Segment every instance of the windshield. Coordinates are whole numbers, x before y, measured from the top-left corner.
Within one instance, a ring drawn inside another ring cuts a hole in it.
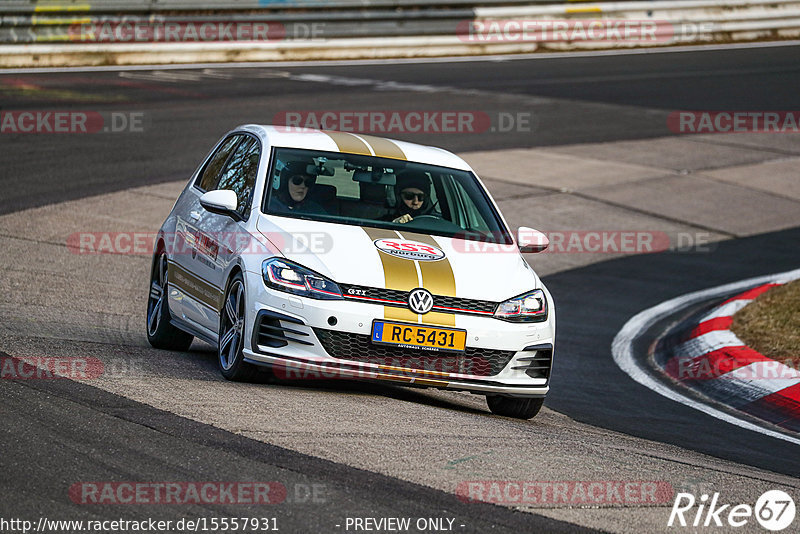
[[[424,164],[369,156],[275,147],[262,209],[265,213],[335,223],[400,230],[412,230],[431,234],[507,244],[514,242],[482,187],[471,172]]]

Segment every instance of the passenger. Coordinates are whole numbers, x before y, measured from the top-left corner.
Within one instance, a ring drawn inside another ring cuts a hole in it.
[[[326,210],[318,203],[308,197],[316,182],[316,176],[307,172],[308,163],[303,161],[293,161],[288,163],[280,172],[279,188],[273,194],[270,204],[271,209],[280,212],[295,211],[312,214],[327,214]]]
[[[430,180],[424,172],[418,171],[406,171],[398,174],[395,189],[395,194],[397,201],[395,212],[388,215],[385,219],[397,223],[406,223],[417,217],[425,215],[439,217],[430,198],[431,184]]]

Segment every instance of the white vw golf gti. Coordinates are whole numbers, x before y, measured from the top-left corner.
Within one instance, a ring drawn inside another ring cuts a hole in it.
[[[484,186],[464,160],[441,149],[364,135],[273,126],[244,125],[224,135],[189,180],[158,233],[154,253],[147,313],[147,337],[155,348],[187,351],[194,336],[218,347],[219,368],[226,379],[247,381],[262,366],[281,378],[334,377],[467,391],[485,395],[492,413],[527,419],[537,414],[548,391],[554,350],[555,318],[552,297],[520,253],[545,250],[548,240],[538,231],[521,227],[514,236]]]

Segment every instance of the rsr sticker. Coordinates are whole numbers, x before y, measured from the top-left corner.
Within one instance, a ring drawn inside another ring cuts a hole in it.
[[[374,244],[379,251],[394,256],[409,260],[426,261],[437,261],[445,258],[445,253],[440,249],[434,246],[428,244],[400,239],[379,239],[374,241]]]

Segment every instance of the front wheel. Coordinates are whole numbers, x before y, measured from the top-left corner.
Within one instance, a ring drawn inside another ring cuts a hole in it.
[[[163,251],[155,256],[151,270],[150,291],[147,310],[147,339],[154,348],[179,351],[188,351],[192,342],[193,336],[177,328],[170,323],[171,316],[169,310],[167,281],[168,277],[168,265],[167,256]]]
[[[229,282],[225,295],[223,308],[220,312],[220,320],[218,350],[218,362],[221,373],[226,379],[234,381],[248,381],[253,379],[257,373],[257,368],[245,362],[243,353],[246,303],[244,281],[241,273],[236,273]]]
[[[497,396],[486,396],[487,403],[489,408],[492,413],[497,415],[521,419],[530,419],[538,414],[544,402],[544,398],[520,398]]]

